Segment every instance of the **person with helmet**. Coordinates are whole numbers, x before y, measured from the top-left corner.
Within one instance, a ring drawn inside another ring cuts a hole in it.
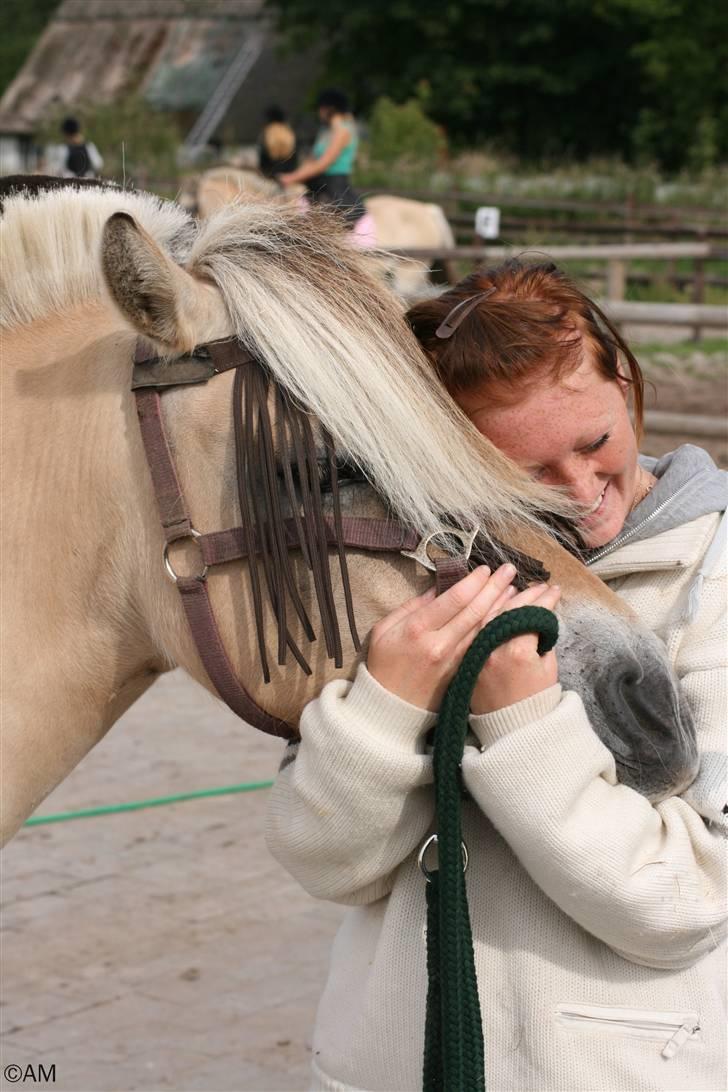
[[[358,131],[347,97],[341,90],[331,88],[322,91],[317,98],[317,108],[322,127],[316,139],[313,149],[313,158],[294,171],[280,174],[279,179],[282,184],[306,183],[309,197],[312,201],[333,204],[342,212],[347,222],[352,226],[367,213],[362,199],[351,185],[351,176],[358,149]]]

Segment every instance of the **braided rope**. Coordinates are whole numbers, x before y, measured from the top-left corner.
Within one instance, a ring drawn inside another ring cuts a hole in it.
[[[541,607],[521,607],[498,616],[475,637],[448,689],[439,714],[434,745],[434,768],[438,855],[438,870],[428,874],[427,899],[427,955],[428,981],[423,1078],[424,1092],[485,1092],[485,1068],[484,1045],[462,853],[461,792],[460,765],[467,733],[470,703],[477,678],[490,653],[510,639],[528,633],[538,633],[538,654],[543,655],[554,646],[559,632],[555,614]]]

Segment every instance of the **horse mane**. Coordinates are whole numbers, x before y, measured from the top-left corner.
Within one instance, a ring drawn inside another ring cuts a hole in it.
[[[73,186],[29,196],[22,192],[7,197],[1,221],[0,326],[29,323],[107,294],[99,255],[104,224],[114,212],[128,211],[161,247],[195,274],[215,282],[225,302],[235,335],[264,362],[273,377],[302,408],[318,417],[340,450],[357,463],[397,515],[425,536],[446,526],[479,527],[494,539],[512,540],[519,524],[547,532],[546,517],[573,514],[572,506],[558,492],[533,482],[478,433],[441,385],[404,318],[399,301],[376,280],[365,254],[351,246],[337,216],[325,209],[302,212],[277,201],[227,205],[201,224],[176,205],[145,193]]]
[[[444,523],[459,527],[481,526],[489,536],[508,540],[519,523],[546,531],[545,515],[574,515],[567,501],[555,491],[530,480],[476,430],[443,388],[404,318],[399,301],[376,280],[363,254],[351,246],[336,217],[326,209],[299,210],[269,201],[224,207],[201,225],[187,258],[187,269],[214,282],[223,296],[236,334],[298,403],[320,419],[337,444],[361,468],[399,516],[424,535],[441,530]]]
[[[250,168],[240,168],[230,165],[221,165],[207,169],[201,177],[200,181],[219,182],[229,182],[238,188],[243,195],[261,197],[280,197],[281,191],[276,183],[260,174],[257,170]]]
[[[105,223],[115,211],[128,211],[163,248],[178,258],[183,257],[194,229],[193,220],[179,206],[147,193],[123,190],[113,184],[99,181],[22,176],[4,179],[0,192],[2,199],[2,217],[0,221],[0,327],[9,328],[33,322],[93,300],[106,292],[100,257],[101,238]]]

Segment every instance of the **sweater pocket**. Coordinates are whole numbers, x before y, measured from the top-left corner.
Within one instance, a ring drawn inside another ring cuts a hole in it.
[[[572,1032],[589,1031],[652,1040],[662,1044],[661,1055],[667,1059],[672,1058],[686,1041],[700,1039],[701,1028],[698,1014],[693,1012],[664,1012],[642,1009],[622,1008],[576,1003],[556,1005],[556,1023]]]

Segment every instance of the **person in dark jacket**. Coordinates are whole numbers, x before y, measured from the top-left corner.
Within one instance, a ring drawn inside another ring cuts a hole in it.
[[[295,171],[298,166],[298,157],[296,136],[283,110],[278,105],[270,105],[264,113],[265,124],[260,136],[258,147],[258,163],[261,173],[269,178],[274,178],[283,173]]]
[[[79,121],[73,117],[68,117],[62,122],[61,131],[64,137],[65,149],[61,172],[63,177],[94,178],[103,166],[103,160],[94,143],[85,140]]]

